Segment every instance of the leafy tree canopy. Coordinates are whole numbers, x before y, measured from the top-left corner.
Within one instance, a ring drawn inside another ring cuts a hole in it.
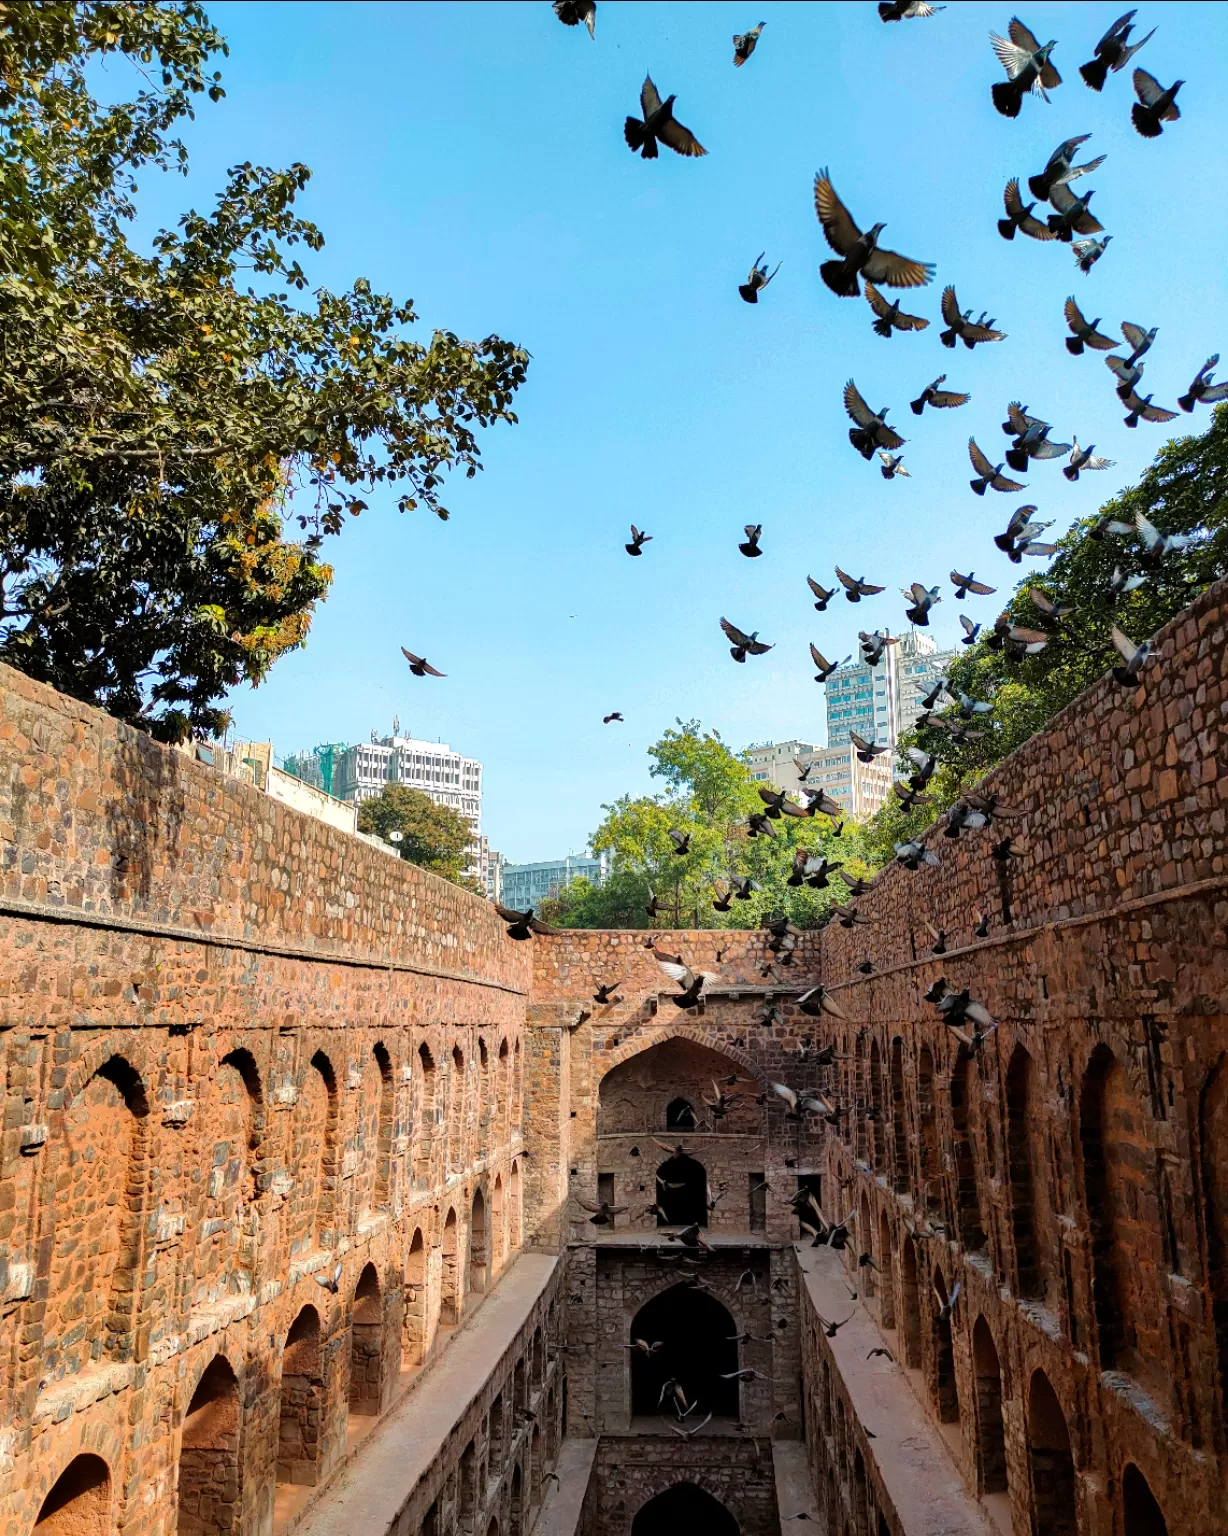
[[[0,346],[0,659],[167,739],[222,730],[221,695],[242,681],[259,682],[279,655],[300,645],[332,575],[318,551],[378,485],[397,485],[401,511],[423,506],[446,518],[439,491],[449,469],[473,477],[480,466],[476,430],[498,420],[515,421],[511,399],[526,373],[528,354],[494,335],[474,344],[438,330],[427,344],[410,338],[415,310],[358,280],[343,294],[309,287],[294,249],[319,250],[324,236],[293,207],[311,172],[238,164],[209,210],[190,210],[143,255],[127,239],[139,166],[186,169],[186,150],[170,133],[203,93],[215,101],[224,93],[208,62],[226,47],[198,5],[127,3],[0,4]],[[98,61],[127,59],[140,86],[131,100],[103,106],[89,88]],[[301,542],[287,540],[284,513],[294,492]]]
[[[788,887],[794,847],[804,847],[842,861],[851,872],[868,873],[858,828],[848,823],[838,839],[826,818],[784,818],[773,823],[775,838],[749,838],[746,829],[749,812],[764,809],[745,758],[730,751],[716,731],[704,731],[699,721],[679,721],[649,748],[650,774],[665,781],[665,794],[624,798],[604,807],[605,817],[589,841],[594,852],[609,851],[613,862],[610,876],[599,887],[576,880],[542,911],[547,920],[567,927],[755,927],[768,915],[787,915],[796,923],[819,923],[845,890],[839,883],[825,890]],[[749,901],[734,900],[728,913],[715,912],[711,902],[732,874],[751,876],[758,887]],[[671,829],[691,836],[689,852],[679,856],[669,835]],[[646,914],[650,891],[660,899],[662,910],[655,923]]]
[[[401,858],[432,871],[471,889],[477,889],[477,883],[463,873],[468,860],[467,852],[472,836],[469,820],[451,808],[437,803],[424,792],[404,785],[390,784],[378,795],[361,803],[358,814],[358,830],[381,838],[395,846]]]

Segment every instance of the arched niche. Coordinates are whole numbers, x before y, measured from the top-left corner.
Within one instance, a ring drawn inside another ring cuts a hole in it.
[[[112,1529],[111,1515],[112,1487],[109,1468],[104,1460],[94,1454],[83,1454],[74,1458],[59,1476],[45,1497],[33,1528],[32,1536],[108,1536]]]
[[[732,1107],[719,1123],[722,1136],[763,1134],[764,1111],[748,1088],[758,1085],[735,1059],[687,1037],[675,1036],[641,1050],[609,1070],[598,1085],[597,1136],[662,1133],[671,1106],[681,1100],[690,1104],[701,1121],[706,1115],[702,1100],[713,1098],[713,1083],[733,1076],[746,1086],[724,1085],[733,1096]]]
[[[1027,1431],[1028,1460],[1037,1530],[1048,1536],[1078,1536],[1075,1472],[1066,1418],[1048,1377],[1039,1369],[1033,1373],[1029,1388]]]
[[[1007,1492],[1007,1465],[1003,1419],[1001,1370],[999,1357],[992,1333],[984,1317],[978,1315],[973,1332],[973,1362],[976,1390],[977,1459],[979,1488],[982,1494]]]
[[[1123,1520],[1123,1536],[1168,1536],[1168,1525],[1161,1509],[1145,1477],[1135,1464],[1129,1463],[1124,1470],[1121,1485]]]
[[[349,1410],[354,1416],[376,1416],[380,1413],[383,1391],[383,1337],[384,1319],[381,1289],[377,1270],[373,1263],[368,1263],[361,1272],[354,1295],[351,1328]]]
[[[240,1395],[236,1374],[225,1356],[217,1355],[204,1370],[188,1404],[182,1428],[178,1476],[176,1536],[236,1536],[240,1529],[241,1503],[240,1442]]]
[[[314,1306],[306,1305],[298,1314],[288,1332],[283,1353],[279,1401],[277,1483],[314,1487],[318,1481],[323,1453],[324,1415],[324,1388],[320,1318]]]
[[[681,1283],[655,1295],[635,1314],[626,1344],[639,1337],[651,1346],[659,1341],[663,1346],[648,1357],[636,1348],[631,1351],[632,1416],[641,1418],[675,1411],[660,1401],[664,1384],[673,1378],[681,1384],[689,1400],[699,1404],[691,1423],[711,1412],[714,1416],[736,1419],[739,1415],[739,1382],[722,1378],[739,1370],[738,1347],[733,1337],[739,1330],[732,1315],[714,1295]]]
[[[706,1170],[698,1160],[689,1156],[675,1156],[665,1161],[657,1168],[655,1198],[659,1211],[657,1226],[692,1225],[707,1226],[708,1217],[707,1198],[708,1190]]]
[[[705,1536],[739,1536],[739,1523],[721,1502],[694,1483],[684,1481],[674,1484],[647,1501],[637,1512],[632,1522],[631,1536],[681,1536],[701,1533]]]

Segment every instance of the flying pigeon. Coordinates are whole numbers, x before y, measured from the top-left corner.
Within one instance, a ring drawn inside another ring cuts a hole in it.
[[[870,410],[851,378],[845,386],[843,397],[847,415],[857,424],[847,433],[851,443],[867,461],[872,458],[875,447],[896,449],[904,445],[905,440],[884,422],[888,407],[883,407],[877,414]]]
[[[961,614],[958,619],[965,633],[959,642],[967,647],[975,643],[980,633],[981,627],[980,623],[974,623],[965,616]]]
[[[835,594],[835,589],[827,590],[808,575],[807,582],[816,600],[814,604],[815,609],[820,612],[826,611],[828,603]]]
[[[744,663],[747,655],[761,655],[773,648],[772,645],[757,641],[757,631],[747,635],[723,617],[720,620],[721,628],[731,643],[730,652],[734,660],[740,663]]]
[[[762,532],[762,525],[744,525],[744,531],[746,535],[746,541],[738,545],[739,551],[747,558],[757,558],[763,553],[759,546],[759,542]]]
[[[912,288],[926,285],[932,280],[935,269],[932,263],[919,262],[878,246],[878,239],[886,223],[878,222],[863,234],[833,189],[827,170],[823,169],[816,176],[814,186],[815,209],[829,245],[843,259],[821,263],[820,274],[825,284],[838,296],[855,297],[859,295],[858,274],[876,284],[899,288]]]
[[[910,403],[910,408],[915,415],[921,415],[926,405],[942,409],[959,407],[967,403],[971,398],[971,394],[943,390],[939,387],[946,379],[945,373],[926,386],[918,398]]]
[[[735,67],[742,67],[754,51],[762,31],[767,22],[761,22],[744,34],[735,34],[732,39],[734,50],[733,63]]]
[[[402,646],[401,651],[408,663],[412,675],[419,677],[429,675],[442,678],[446,675],[439,671],[422,657],[416,655]]]
[[[813,661],[818,670],[815,678],[815,682],[824,683],[829,676],[850,660],[852,656],[847,656],[840,662],[828,662],[814,644],[810,643],[810,653]]]
[[[1001,115],[1012,118],[1019,116],[1024,93],[1030,91],[1048,103],[1048,91],[1061,85],[1061,77],[1050,61],[1050,54],[1057,41],[1052,39],[1042,47],[1028,28],[1017,18],[1012,18],[1008,26],[1009,39],[990,33],[991,44],[1008,77],[1005,82],[996,82],[991,89],[993,104]]]
[[[1058,211],[1048,217],[1048,227],[1055,238],[1069,244],[1076,233],[1085,236],[1093,236],[1103,231],[1103,225],[1089,212],[1089,205],[1095,189],[1090,189],[1080,197],[1075,195],[1064,182],[1053,185],[1050,197],[1051,204]]]
[[[534,916],[532,906],[523,912],[508,908],[496,901],[493,904],[500,917],[509,925],[506,930],[508,937],[518,941],[526,940],[534,933],[548,935],[558,932]]]
[[[844,586],[846,599],[852,603],[859,602],[863,596],[877,595],[886,589],[882,586],[878,586],[867,583],[863,578],[854,578],[850,576],[837,566],[834,571],[840,583]]]
[[[1072,242],[1072,250],[1079,270],[1087,274],[1104,253],[1112,236],[1107,234],[1101,240],[1089,239]]]
[[[878,455],[881,462],[881,473],[884,478],[890,480],[898,475],[909,479],[910,473],[903,465],[903,456],[890,454],[880,448]]]
[[[1134,54],[1154,35],[1155,28],[1138,42],[1132,45],[1128,43],[1129,35],[1133,29],[1133,18],[1137,12],[1132,9],[1116,20],[1096,45],[1093,59],[1080,67],[1079,73],[1090,88],[1098,92],[1102,89],[1109,71],[1119,72]]]
[[[1162,534],[1145,516],[1142,512],[1135,512],[1135,527],[1144,544],[1147,554],[1154,558],[1162,558],[1168,554],[1180,551],[1195,542],[1193,535],[1169,534]]]
[[[681,832],[675,829],[669,829],[667,834],[674,846],[671,852],[678,856],[686,856],[690,851],[691,838],[693,834]]]
[[[1083,353],[1085,346],[1102,351],[1112,351],[1118,344],[1113,339],[1098,331],[1099,317],[1089,322],[1084,317],[1073,295],[1065,301],[1064,314],[1072,335],[1065,340],[1065,346],[1070,353],[1077,356]]]
[[[1093,455],[1094,444],[1090,444],[1085,448],[1080,448],[1076,438],[1073,444],[1069,464],[1063,468],[1063,474],[1070,482],[1076,482],[1082,470],[1104,470],[1114,466],[1115,461]]]
[[[1131,117],[1138,134],[1151,139],[1161,135],[1163,121],[1171,122],[1180,118],[1180,111],[1175,102],[1175,97],[1184,81],[1178,80],[1168,88],[1163,88],[1153,76],[1140,68],[1135,70],[1133,76],[1134,89],[1138,100],[1131,108]]]
[[[1178,404],[1183,412],[1192,412],[1196,403],[1213,404],[1228,398],[1228,382],[1216,384],[1212,383],[1214,367],[1219,363],[1219,354],[1212,354],[1201,367],[1189,387],[1187,393],[1179,398]]]
[[[647,542],[651,541],[652,536],[637,529],[635,525],[631,523],[631,530],[632,538],[631,542],[625,545],[626,552],[633,557],[639,557],[642,553],[642,546]]]
[[[568,26],[575,26],[583,21],[591,37],[595,39],[595,26],[596,0],[554,0],[553,9],[559,20]]]
[[[603,717],[602,724],[608,724],[615,721],[623,722],[624,718],[620,712],[615,711]]]
[[[961,312],[958,305],[954,285],[949,285],[943,292],[941,302],[941,314],[948,327],[940,333],[940,340],[945,347],[953,348],[957,338],[962,339],[968,349],[972,349],[978,344],[1005,339],[1005,334],[980,321],[974,322],[970,321],[971,309]]]
[[[1140,419],[1155,423],[1163,423],[1175,419],[1177,413],[1152,404],[1152,394],[1140,398],[1133,387],[1122,401],[1128,412],[1123,424],[1129,428],[1136,428]]]
[[[886,23],[907,19],[923,19],[928,18],[945,9],[946,5],[932,5],[926,0],[879,0],[878,11],[881,20]]]
[[[1032,210],[1036,205],[1035,201],[1023,204],[1021,198],[1018,178],[1012,178],[1006,185],[1003,196],[1006,217],[998,220],[998,231],[1005,240],[1013,240],[1017,229],[1032,238],[1042,241],[1049,241],[1056,238],[1046,223],[1033,216]]]
[[[1116,392],[1119,398],[1124,400],[1141,378],[1146,366],[1142,362],[1129,367],[1123,358],[1114,355],[1105,358],[1106,365],[1114,374],[1117,379]]]
[[[881,659],[887,646],[898,643],[898,637],[893,637],[881,631],[876,631],[872,634],[863,631],[858,633],[862,658],[868,666],[876,666]]]
[[[758,303],[758,293],[770,283],[778,271],[781,264],[778,262],[776,267],[769,275],[766,263],[764,262],[765,252],[761,252],[752,267],[745,284],[739,286],[738,291],[744,301],[753,304]]]
[[[1133,688],[1138,686],[1138,674],[1150,657],[1152,648],[1150,639],[1138,646],[1115,625],[1112,630],[1113,644],[1123,659],[1124,664],[1111,669],[1111,675],[1120,686]]]
[[[630,116],[625,119],[624,136],[629,148],[640,153],[645,160],[658,157],[658,141],[685,157],[705,156],[707,152],[691,132],[673,117],[673,106],[676,96],[671,94],[663,103],[650,76],[646,76],[640,95],[643,120]]]
[[[965,575],[953,570],[950,574],[950,580],[956,589],[955,594],[956,600],[961,601],[971,592],[976,595],[992,595],[996,589],[974,579],[974,571]]]
[[[1150,348],[1158,332],[1158,326],[1146,331],[1135,323],[1124,321],[1120,325],[1126,344],[1132,348],[1130,356],[1124,361],[1127,367],[1133,366]]]
[[[1092,135],[1083,134],[1065,141],[1052,153],[1042,173],[1029,177],[1029,188],[1034,197],[1049,202],[1054,187],[1079,178],[1095,170],[1104,162],[1104,155],[1077,167],[1073,165],[1074,152]]]
[[[970,481],[971,487],[976,494],[983,496],[987,488],[991,487],[996,491],[1007,493],[1017,492],[1025,488],[1024,483],[1016,482],[1002,475],[1003,464],[992,465],[976,443],[974,438],[970,438],[968,445],[969,456],[977,477]]]
[[[901,312],[901,300],[888,301],[867,278],[865,285],[865,295],[877,318],[871,327],[878,336],[889,338],[893,329],[908,331],[920,331],[928,328],[930,320]]]
[[[920,583],[914,582],[910,587],[902,590],[905,597],[911,599],[911,606],[906,609],[906,616],[914,626],[927,627],[929,622],[929,614],[933,606],[941,601],[938,587],[927,589]]]

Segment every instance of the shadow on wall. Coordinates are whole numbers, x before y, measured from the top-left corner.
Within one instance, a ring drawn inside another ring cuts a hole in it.
[[[693,1483],[683,1482],[674,1485],[653,1497],[635,1514],[631,1536],[699,1536],[738,1536],[740,1526],[729,1510],[714,1497]]]
[[[152,873],[158,858],[164,858],[173,872],[185,817],[186,797],[182,782],[182,756],[125,727],[120,726],[110,767],[116,793],[106,803],[104,814],[109,844],[113,852],[110,874],[111,900],[121,902],[134,894],[143,903],[152,895]]]

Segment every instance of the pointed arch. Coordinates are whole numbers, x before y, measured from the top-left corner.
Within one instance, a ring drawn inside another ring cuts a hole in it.
[[[238,1536],[241,1515],[240,1406],[239,1382],[226,1356],[218,1353],[204,1370],[188,1403],[182,1427],[177,1486],[177,1536]]]
[[[891,1227],[886,1210],[880,1212],[879,1227],[879,1256],[878,1260],[881,1276],[880,1320],[883,1328],[893,1330],[896,1326],[895,1279],[895,1259]]]
[[[292,1202],[292,1257],[318,1247],[334,1246],[337,1237],[335,1205],[338,1185],[337,1138],[339,1111],[336,1078],[330,1058],[322,1051],[316,1051],[310,1059],[295,1110],[296,1171]]]
[[[631,1351],[631,1415],[647,1417],[659,1414],[663,1385],[672,1378],[681,1382],[689,1397],[702,1403],[705,1414],[710,1409],[715,1416],[736,1419],[739,1413],[739,1382],[724,1379],[724,1374],[739,1370],[738,1345],[732,1336],[740,1332],[733,1316],[714,1294],[680,1283],[668,1286],[646,1301],[633,1317],[625,1344],[641,1337],[650,1345],[660,1341],[663,1346],[648,1357],[638,1350]]]
[[[457,1218],[455,1209],[449,1208],[444,1223],[441,1248],[442,1266],[441,1282],[440,1323],[442,1327],[453,1328],[459,1323],[461,1307]]]
[[[691,1156],[680,1155],[672,1157],[663,1162],[656,1171],[656,1203],[659,1209],[657,1223],[658,1227],[696,1224],[706,1228],[709,1216],[707,1201],[708,1187],[706,1170],[703,1164]]]
[[[903,1040],[897,1035],[891,1042],[890,1071],[892,1106],[892,1138],[894,1146],[893,1183],[895,1193],[908,1194],[910,1185],[906,1118],[906,1104],[903,1065]]]
[[[404,1279],[405,1299],[402,1338],[402,1357],[404,1365],[413,1366],[421,1363],[426,1348],[427,1330],[427,1249],[422,1229],[416,1227],[413,1232],[405,1264]]]
[[[1050,1382],[1042,1369],[1033,1373],[1029,1388],[1027,1431],[1028,1463],[1037,1528],[1047,1536],[1077,1536],[1076,1488],[1075,1471],[1066,1417]]]
[[[935,1305],[932,1328],[932,1392],[940,1421],[944,1423],[957,1423],[960,1417],[956,1380],[951,1322],[949,1317],[942,1316],[949,1299],[949,1290],[941,1268],[935,1268],[933,1274],[933,1289],[935,1293]]]
[[[880,1175],[886,1170],[886,1141],[884,1117],[885,1113],[882,1058],[878,1040],[873,1038],[870,1045],[869,1064],[870,1083],[869,1096],[869,1118],[873,1168]]]
[[[934,1086],[935,1073],[933,1055],[928,1046],[923,1046],[918,1054],[917,1090],[920,1131],[919,1142],[921,1182],[920,1205],[934,1216],[941,1212],[943,1200]]]
[[[319,1479],[322,1464],[324,1428],[324,1385],[320,1317],[314,1306],[308,1305],[302,1308],[288,1331],[283,1351],[279,1401],[277,1483],[314,1487]]]
[[[383,1360],[384,1324],[383,1298],[377,1269],[373,1263],[367,1263],[361,1272],[354,1295],[350,1329],[350,1359],[349,1410],[352,1415],[370,1417],[378,1415],[382,1408],[384,1380]]]
[[[1007,1464],[1003,1419],[1001,1367],[999,1357],[990,1327],[983,1316],[978,1315],[973,1332],[973,1363],[976,1393],[977,1466],[979,1491],[982,1495],[1008,1491]]]
[[[507,1245],[503,1185],[502,1175],[497,1173],[492,1190],[490,1221],[492,1256],[492,1272],[497,1275],[505,1262]]]
[[[451,1053],[451,1069],[448,1080],[448,1100],[446,1134],[447,1149],[446,1154],[448,1172],[459,1170],[466,1160],[465,1151],[467,1120],[467,1080],[465,1055],[459,1044],[455,1044]]]
[[[1199,1105],[1199,1155],[1205,1236],[1207,1248],[1207,1273],[1217,1357],[1222,1421],[1228,1422],[1228,1053],[1224,1053],[1209,1074],[1202,1088]]]
[[[508,1221],[510,1250],[515,1251],[520,1248],[522,1239],[522,1216],[520,1171],[518,1161],[513,1161],[510,1172],[509,1187],[509,1216]]]
[[[1017,1045],[1010,1060],[1006,1086],[1008,1127],[1007,1132],[1011,1217],[1014,1245],[1016,1291],[1021,1297],[1035,1298],[1043,1295],[1043,1280],[1036,1214],[1036,1195],[1031,1143],[1035,1134],[1034,1116],[1036,1111],[1033,1062],[1023,1045]]]
[[[1168,1536],[1168,1525],[1161,1509],[1145,1477],[1135,1464],[1130,1463],[1124,1469],[1121,1484],[1123,1519],[1123,1536]]]
[[[872,1221],[870,1202],[867,1193],[863,1188],[860,1199],[857,1232],[857,1245],[860,1251],[874,1258],[874,1225]],[[875,1272],[872,1267],[866,1266],[860,1272],[860,1284],[864,1294],[868,1297],[874,1296],[877,1289]]]
[[[113,1528],[111,1517],[112,1485],[109,1466],[100,1456],[82,1453],[71,1460],[44,1498],[31,1536],[108,1536]]]
[[[418,1047],[415,1086],[418,1109],[415,1127],[413,1176],[416,1191],[423,1192],[430,1189],[438,1134],[438,1109],[437,1070],[433,1054],[424,1040]]]
[[[474,1193],[471,1211],[469,1237],[469,1262],[467,1268],[468,1287],[476,1294],[483,1294],[486,1290],[490,1247],[485,1198],[482,1190],[479,1186]]]
[[[988,1239],[983,1227],[977,1173],[977,1163],[970,1112],[974,1095],[975,1067],[967,1047],[960,1046],[951,1080],[950,1097],[954,1138],[953,1147],[960,1237],[963,1244],[970,1252],[979,1252],[987,1246]]]
[[[901,1250],[901,1306],[903,1317],[903,1327],[904,1361],[910,1368],[919,1369],[922,1364],[921,1341],[921,1319],[916,1248],[914,1239],[909,1235],[904,1238]]]

